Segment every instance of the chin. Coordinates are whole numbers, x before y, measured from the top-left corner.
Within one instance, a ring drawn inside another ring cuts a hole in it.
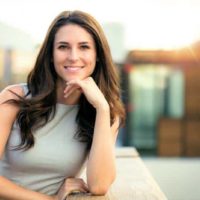
[[[68,77],[66,78],[65,76],[64,80],[67,82],[71,81],[72,80],[82,80],[90,76],[83,76],[85,77],[81,76],[83,77],[79,76],[74,76],[72,77]]]

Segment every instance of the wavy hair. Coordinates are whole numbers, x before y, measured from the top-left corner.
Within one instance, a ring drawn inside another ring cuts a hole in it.
[[[17,121],[21,130],[21,142],[16,149],[22,149],[26,150],[34,146],[34,131],[48,123],[55,115],[57,98],[56,93],[56,87],[57,77],[52,60],[53,56],[53,45],[57,31],[63,26],[70,24],[75,24],[80,26],[90,33],[95,42],[98,60],[96,63],[95,69],[92,75],[91,75],[98,86],[104,95],[110,107],[110,111],[111,125],[112,125],[116,117],[120,117],[121,124],[123,124],[125,116],[124,108],[120,98],[119,76],[118,75],[117,69],[113,62],[109,46],[107,40],[101,27],[97,21],[89,14],[81,11],[64,11],[55,18],[48,29],[44,42],[43,42],[36,60],[34,67],[27,77],[28,93],[25,97],[19,97],[18,100],[11,100],[9,101],[21,107],[17,117]],[[88,150],[91,147],[94,129],[96,111],[90,103],[86,99],[84,95],[81,95],[79,103],[79,109],[76,117],[76,121],[78,125],[78,130],[75,136],[79,141],[87,143]],[[30,94],[32,98],[26,98]]]

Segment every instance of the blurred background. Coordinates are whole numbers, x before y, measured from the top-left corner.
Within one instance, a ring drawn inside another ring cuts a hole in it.
[[[79,9],[91,13],[101,24],[109,41],[114,61],[121,74],[122,98],[126,108],[127,118],[125,127],[120,130],[117,146],[135,146],[148,167],[164,192],[170,200],[200,200],[200,192],[197,187],[200,181],[200,91],[200,0],[125,0],[121,1],[107,0],[58,0],[44,1],[22,0],[0,0],[0,90],[10,84],[26,82],[26,76],[34,64],[37,53],[44,38],[48,27],[56,15],[62,11]]]

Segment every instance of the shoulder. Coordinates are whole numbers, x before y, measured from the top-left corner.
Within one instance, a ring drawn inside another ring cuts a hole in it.
[[[10,85],[8,86],[0,92],[0,103],[2,103],[10,99],[19,99],[19,97],[24,97],[25,94],[24,93],[23,87],[19,84],[15,84],[17,85]]]
[[[16,99],[16,100],[24,95],[23,89],[21,85],[12,85],[8,86],[0,92],[0,133],[0,160],[5,148],[9,135],[11,132],[13,124],[16,119],[18,113],[20,109],[19,106],[9,103],[7,103],[5,102],[11,99]]]

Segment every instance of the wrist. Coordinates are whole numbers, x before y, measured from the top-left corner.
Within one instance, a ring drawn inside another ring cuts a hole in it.
[[[110,108],[108,103],[106,102],[102,103],[100,103],[100,104],[96,106],[96,110],[97,112],[100,111],[106,112],[110,112]]]

